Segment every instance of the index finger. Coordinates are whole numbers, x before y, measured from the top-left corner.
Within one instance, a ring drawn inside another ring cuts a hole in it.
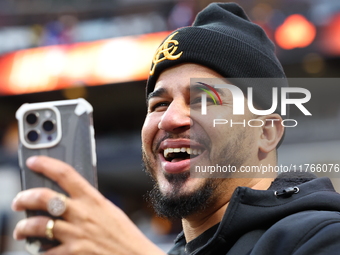
[[[56,182],[56,183],[72,197],[79,197],[85,194],[88,194],[92,192],[97,190],[86,180],[72,167],[64,162],[56,159],[44,156],[34,156],[27,159],[26,163],[29,168],[34,171],[42,174]]]

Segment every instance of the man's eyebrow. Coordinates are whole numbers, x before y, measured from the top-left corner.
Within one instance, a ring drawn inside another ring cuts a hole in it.
[[[168,92],[165,88],[160,88],[150,93],[147,98],[147,103],[153,98],[162,96]],[[202,89],[208,89],[213,86],[207,84],[201,83],[197,83],[191,86],[187,89],[196,92],[202,92]],[[225,95],[224,91],[220,88],[213,88],[217,93],[223,96],[225,96]]]
[[[160,88],[150,93],[147,98],[147,103],[148,103],[150,99],[156,97],[160,97],[167,93],[167,90],[164,88]]]

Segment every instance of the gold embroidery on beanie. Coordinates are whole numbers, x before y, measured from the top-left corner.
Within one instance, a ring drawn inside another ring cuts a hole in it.
[[[172,38],[179,32],[176,32],[167,38],[163,43],[157,50],[154,56],[152,61],[153,65],[152,69],[150,71],[150,75],[153,75],[155,70],[156,65],[161,62],[167,59],[170,60],[175,60],[179,58],[180,58],[183,53],[183,51],[179,53],[176,55],[174,55],[176,51],[178,48],[179,47],[175,45],[177,45],[180,43],[176,40],[172,40]],[[163,57],[161,57],[161,54],[163,54]],[[170,47],[169,44],[172,44]]]

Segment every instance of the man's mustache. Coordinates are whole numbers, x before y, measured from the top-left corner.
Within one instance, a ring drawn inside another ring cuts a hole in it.
[[[206,148],[207,150],[211,147],[211,143],[209,138],[205,137],[204,138],[200,136],[192,134],[182,134],[178,135],[169,133],[166,133],[163,137],[156,141],[156,144],[153,151],[156,153],[159,151],[160,146],[162,142],[168,139],[187,139],[196,143],[200,144]]]

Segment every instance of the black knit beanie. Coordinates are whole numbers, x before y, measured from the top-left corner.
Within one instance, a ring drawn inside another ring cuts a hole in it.
[[[158,49],[154,57],[147,83],[146,91],[147,95],[153,91],[156,82],[161,72],[173,66],[184,63],[196,63],[212,69],[225,78],[245,78],[244,81],[236,85],[246,92],[246,87],[248,87],[250,78],[286,78],[282,67],[275,55],[273,42],[266,35],[263,29],[259,26],[251,22],[241,7],[234,3],[212,3],[198,14],[192,26],[181,28],[173,32],[166,38]],[[257,105],[264,109],[270,108],[272,100],[272,87],[279,87],[286,86],[286,79],[275,79],[274,83],[265,79],[252,79],[252,86],[254,90],[254,100]],[[280,113],[280,102],[275,112]]]

